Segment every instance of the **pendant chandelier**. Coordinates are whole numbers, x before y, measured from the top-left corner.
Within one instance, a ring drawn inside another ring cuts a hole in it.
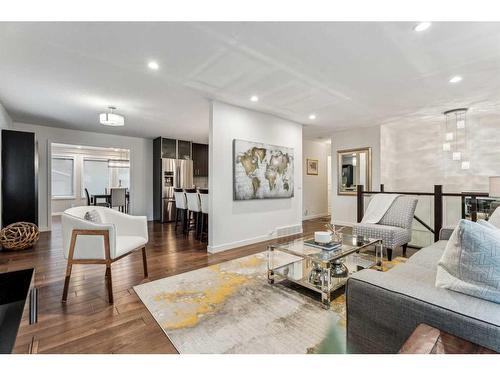
[[[445,118],[445,131],[443,147],[443,151],[449,153],[452,160],[460,163],[461,170],[466,170],[470,169],[470,161],[468,157],[467,144],[467,119],[466,114],[469,108],[458,108],[444,112]]]

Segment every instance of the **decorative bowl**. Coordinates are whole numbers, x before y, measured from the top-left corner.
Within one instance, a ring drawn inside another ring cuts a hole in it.
[[[332,239],[331,232],[325,231],[318,231],[314,233],[314,241],[320,244],[326,244],[330,243]]]

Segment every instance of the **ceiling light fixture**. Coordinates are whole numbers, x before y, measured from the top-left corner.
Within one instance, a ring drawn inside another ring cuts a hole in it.
[[[254,95],[252,97],[251,95],[250,101],[254,102],[258,102],[259,99],[258,96]]]
[[[449,81],[451,83],[457,83],[461,81],[462,81],[462,77],[460,76],[456,76],[452,77]]]
[[[431,22],[420,22],[412,29],[417,32],[421,32],[427,29],[431,26]]]
[[[152,70],[158,70],[159,68],[159,64],[155,61],[151,61],[148,63],[148,67]]]
[[[310,114],[309,117],[310,120],[315,120],[316,119],[316,115],[314,114]]]
[[[115,113],[112,111],[116,110],[116,107],[111,106],[109,107],[108,107],[110,111],[106,113],[101,113],[99,116],[100,122],[102,125],[111,126],[124,126],[124,116]]]

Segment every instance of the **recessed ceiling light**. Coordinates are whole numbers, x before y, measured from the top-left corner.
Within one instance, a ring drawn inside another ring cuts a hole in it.
[[[309,117],[310,120],[315,120],[316,119],[316,115],[314,114],[310,114]]]
[[[155,61],[151,61],[148,63],[148,67],[152,70],[158,70],[159,68],[159,64]]]
[[[250,101],[254,102],[258,102],[259,99],[258,96],[254,95],[252,97],[251,95]]]
[[[462,77],[460,76],[456,76],[452,77],[449,81],[451,83],[457,83],[461,81],[462,81]]]
[[[420,22],[415,26],[413,30],[417,32],[421,32],[427,29],[431,26],[431,23],[429,22]]]

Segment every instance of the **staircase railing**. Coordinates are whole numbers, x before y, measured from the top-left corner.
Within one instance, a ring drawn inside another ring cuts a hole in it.
[[[443,197],[460,197],[462,205],[462,218],[465,218],[465,201],[466,197],[470,197],[471,206],[470,209],[472,222],[477,220],[477,210],[478,206],[477,201],[477,197],[488,197],[489,193],[479,192],[444,193],[442,185],[434,185],[434,192],[387,192],[384,188],[384,184],[380,184],[380,191],[364,191],[364,185],[357,185],[357,222],[361,222],[364,214],[364,199],[365,195],[369,195],[383,193],[433,197],[434,207],[434,228],[433,228],[415,215],[414,218],[428,230],[434,234],[434,240],[439,241],[439,233],[443,225]]]

